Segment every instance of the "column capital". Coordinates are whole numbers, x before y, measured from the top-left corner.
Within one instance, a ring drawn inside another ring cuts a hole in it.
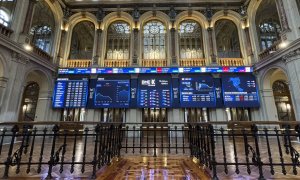
[[[213,31],[213,27],[208,27],[207,30],[208,32],[212,32]]]
[[[283,1],[281,0],[276,0],[275,3],[276,1],[276,5],[278,12],[279,18],[281,23],[282,29],[282,34],[286,33],[287,32],[291,31],[289,27],[288,20],[285,12],[284,5]]]

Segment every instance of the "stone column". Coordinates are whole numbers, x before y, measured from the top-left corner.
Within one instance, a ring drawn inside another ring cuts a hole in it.
[[[20,38],[21,43],[30,43],[30,39],[29,36],[30,30],[32,23],[34,12],[35,6],[38,1],[36,0],[29,0],[28,9],[26,15],[24,24],[22,33],[21,40]]]
[[[214,64],[218,63],[216,61],[216,56],[214,52],[214,47],[213,34],[213,30],[210,26],[209,28],[207,28],[209,39],[209,47],[211,59],[212,63]]]
[[[280,21],[282,29],[282,34],[284,34],[288,32],[290,32],[290,28],[288,22],[288,21],[284,7],[284,5],[283,0],[276,0],[276,5]]]
[[[138,28],[134,28],[133,31],[133,52],[132,61],[132,65],[134,66],[138,65],[138,57],[139,59],[138,55],[139,51],[138,40],[139,29]]]
[[[24,80],[24,76],[26,69],[27,64],[29,63],[29,59],[28,59],[20,54],[13,52],[10,63],[11,67],[8,76],[12,81],[9,81],[6,85],[5,90],[6,88],[6,93],[2,100],[0,117],[0,121],[10,121],[14,122],[18,121],[19,110],[19,106],[22,98],[23,92]]]
[[[1,109],[3,100],[6,87],[8,80],[8,78],[2,77],[0,77],[0,111],[1,113]]]
[[[250,36],[249,27],[247,27],[243,30],[245,31],[246,39],[246,44],[247,56],[249,56],[253,55],[252,46]]]
[[[50,121],[52,120],[47,118],[49,118],[49,111],[51,108],[51,101],[52,91],[45,90],[47,91],[41,91],[39,92],[39,96],[37,104],[37,106],[35,114],[35,121],[46,121],[50,120]]]
[[[65,49],[66,43],[66,36],[67,32],[64,30],[61,31],[61,36],[59,50],[57,60],[56,64],[57,63],[60,67],[64,67],[67,65],[63,63],[65,62],[63,61],[62,61],[64,57],[64,52],[67,50]]]
[[[94,39],[93,54],[92,66],[98,66],[99,62],[100,54],[100,48],[102,49],[100,39],[101,39],[102,31],[101,29],[96,29]]]
[[[261,99],[261,109],[263,110],[264,116],[264,121],[276,121],[278,120],[277,109],[275,105],[274,95],[273,94],[273,90],[271,89],[262,89],[261,91],[260,89]]]
[[[176,31],[174,27],[173,26],[170,30],[171,38],[171,65],[178,65],[176,54],[175,48],[176,49],[175,43],[176,39]]]
[[[299,48],[296,50],[291,52],[282,58],[286,61],[285,62],[287,67],[287,70],[289,81],[291,95],[293,107],[293,109],[295,113],[295,117],[297,121],[300,121],[300,93],[299,89],[300,85],[300,74],[299,70],[300,66],[300,48]]]

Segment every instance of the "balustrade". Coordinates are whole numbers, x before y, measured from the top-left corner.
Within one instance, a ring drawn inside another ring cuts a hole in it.
[[[5,36],[10,37],[13,32],[13,30],[12,30],[0,23],[0,34],[4,35]]]
[[[277,41],[270,47],[266,49],[259,54],[259,59],[261,60],[265,58],[271,54],[275,52],[279,49],[279,46],[281,42],[281,40]]]
[[[142,62],[142,66],[145,67],[158,67],[167,66],[167,60],[163,59],[143,59]]]
[[[206,64],[205,59],[181,59],[179,65],[182,66],[188,67],[193,66],[206,66]]]
[[[68,68],[81,67],[90,67],[91,65],[92,60],[91,62],[91,60],[81,59],[77,59],[75,60],[67,60],[67,66]]]
[[[217,61],[220,66],[244,66],[243,58],[218,58],[218,60]]]
[[[104,67],[128,67],[130,64],[130,60],[104,60]]]

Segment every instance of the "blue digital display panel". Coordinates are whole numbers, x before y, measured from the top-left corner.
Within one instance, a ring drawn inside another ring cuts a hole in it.
[[[93,80],[91,84],[89,99],[89,107],[94,108],[127,108],[129,107],[130,97],[130,80],[119,80],[112,79],[98,78],[97,80]]]
[[[171,77],[161,76],[155,76],[157,77],[151,76],[144,76],[139,78],[138,83],[138,107],[143,108],[165,108],[172,107],[171,81]]]
[[[181,107],[215,107],[216,105],[215,90],[213,78],[209,76],[183,76],[181,77],[180,78],[180,103]]]
[[[62,79],[57,79],[54,92],[53,101],[53,107],[56,108],[81,108],[86,107],[87,102],[88,88],[88,79],[84,78],[83,80],[70,80],[67,78],[60,78]]]
[[[56,108],[64,108],[65,96],[66,88],[67,84],[67,80],[59,80],[61,81],[56,81],[53,97],[53,107]]]
[[[222,84],[223,94],[224,106],[227,107],[259,107],[260,105],[259,100],[259,96],[257,88],[256,83],[255,77],[251,75],[223,75],[222,78]]]
[[[113,68],[66,68],[60,69],[58,70],[58,74],[74,75],[79,74],[77,75],[86,74],[158,74],[156,73],[168,74],[175,73],[173,74],[188,73],[248,73],[253,72],[253,68],[251,67],[242,66],[238,67],[222,66],[218,66],[214,67],[145,67],[141,68],[135,67]]]

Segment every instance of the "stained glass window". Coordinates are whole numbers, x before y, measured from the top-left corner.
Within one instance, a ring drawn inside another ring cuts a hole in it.
[[[166,45],[165,41],[166,37],[166,29],[162,22],[155,20],[153,20],[146,23],[143,28],[143,38],[144,54],[143,58],[146,59],[165,59],[166,57]]]
[[[118,60],[123,59],[127,60],[129,59],[130,49],[130,27],[128,23],[121,21],[116,21],[109,26],[107,36],[107,44],[106,55],[106,59],[113,60]]]
[[[183,59],[202,58],[204,57],[203,53],[203,49],[202,30],[200,24],[193,20],[186,20],[182,22],[181,22],[178,30],[179,36],[179,40],[180,58]]]

